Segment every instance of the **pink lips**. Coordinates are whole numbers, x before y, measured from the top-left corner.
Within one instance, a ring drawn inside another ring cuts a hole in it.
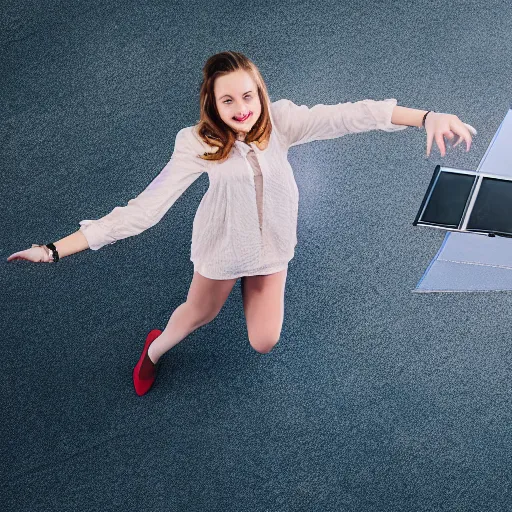
[[[241,119],[234,118],[235,120],[239,122],[243,122],[248,119],[251,114],[250,112],[247,116]]]

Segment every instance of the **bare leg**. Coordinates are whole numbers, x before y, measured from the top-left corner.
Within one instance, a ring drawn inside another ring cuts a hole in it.
[[[155,364],[161,356],[198,328],[208,323],[216,317],[229,295],[237,279],[221,280],[215,280],[207,278],[194,271],[194,276],[187,297],[187,301],[175,309],[164,331],[150,346],[148,353],[149,357]]]
[[[250,345],[258,352],[267,353],[272,349],[279,340],[284,318],[284,295],[288,268],[276,273],[267,275],[243,276],[241,283],[242,297]]]
[[[162,355],[181,341],[193,331],[200,327],[199,316],[198,312],[194,310],[194,306],[185,302],[175,309],[166,327],[162,333],[150,346],[148,353],[149,357],[155,364]]]

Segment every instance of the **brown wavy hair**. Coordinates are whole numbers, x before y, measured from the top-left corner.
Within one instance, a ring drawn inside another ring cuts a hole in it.
[[[272,128],[269,111],[270,101],[265,83],[256,65],[249,59],[241,53],[229,51],[216,54],[208,58],[203,68],[203,78],[200,88],[200,118],[197,125],[197,133],[206,144],[218,148],[215,152],[211,153],[206,152],[198,157],[204,160],[213,161],[224,161],[228,156],[236,140],[236,132],[222,120],[217,110],[214,92],[214,83],[216,78],[239,70],[243,70],[249,73],[256,84],[261,105],[261,115],[252,128],[247,134],[245,139],[246,143],[254,142],[260,150],[264,150],[268,145]]]

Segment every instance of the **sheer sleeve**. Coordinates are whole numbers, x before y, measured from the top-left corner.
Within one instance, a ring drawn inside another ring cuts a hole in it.
[[[272,109],[273,117],[280,135],[289,147],[313,141],[337,138],[350,133],[358,133],[372,130],[397,131],[406,129],[408,125],[398,125],[391,123],[392,110],[397,103],[395,98],[380,100],[367,99],[355,102],[349,102],[332,105],[318,104],[310,108],[305,105],[298,105],[287,99],[282,99],[272,103]]]
[[[83,220],[79,222],[81,231],[87,239],[89,246],[92,250],[97,250],[107,244],[112,244],[121,239],[136,235],[158,223],[165,214],[182,194],[205,170],[205,161],[196,156],[203,152],[191,132],[191,127],[181,129],[176,135],[173,153],[170,160],[144,191],[134,198],[128,201],[126,206],[115,207],[110,213],[96,220]]]

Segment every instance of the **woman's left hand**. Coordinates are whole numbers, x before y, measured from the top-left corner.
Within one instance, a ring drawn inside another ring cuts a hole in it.
[[[443,158],[446,154],[445,142],[443,137],[446,136],[452,143],[456,133],[461,138],[452,146],[455,147],[465,139],[467,147],[466,152],[470,150],[472,138],[471,134],[476,135],[477,133],[476,129],[470,125],[462,122],[456,115],[443,113],[429,112],[425,120],[425,128],[427,135],[427,156],[429,158],[434,138],[441,152]]]

